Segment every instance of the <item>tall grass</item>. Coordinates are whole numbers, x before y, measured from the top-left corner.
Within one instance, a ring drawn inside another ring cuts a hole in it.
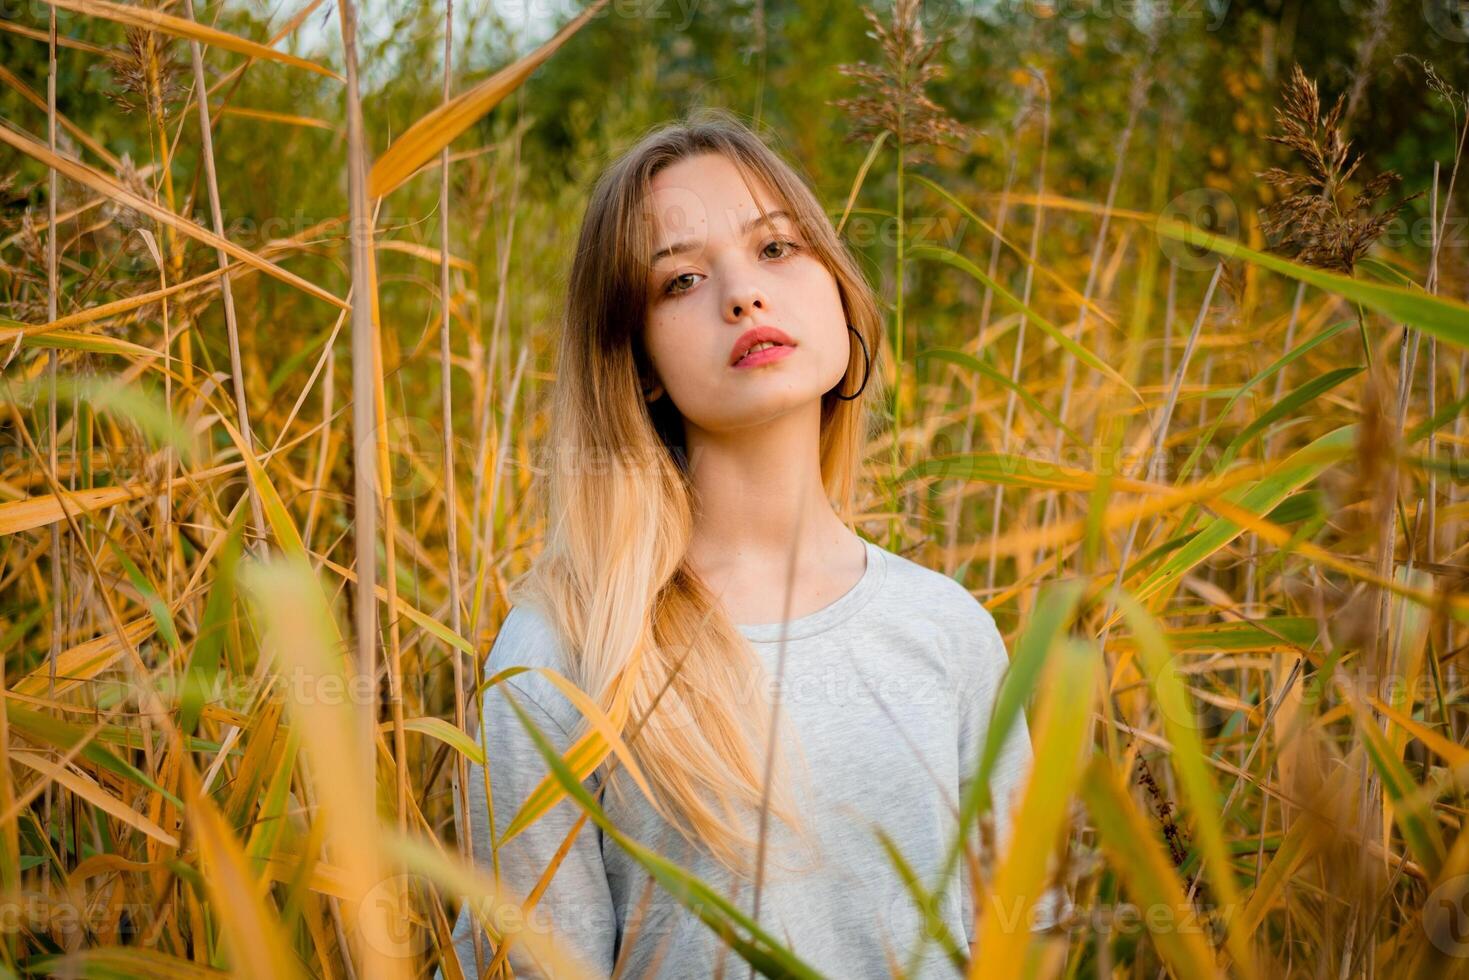
[[[417,976],[447,957],[452,918],[466,902],[488,931],[482,962],[503,968],[506,939],[529,947],[567,977],[584,972],[494,879],[495,855],[464,835],[468,765],[495,766],[476,744],[485,654],[506,611],[505,586],[527,566],[545,532],[534,476],[554,358],[558,269],[595,166],[647,120],[647,89],[602,124],[571,108],[565,158],[546,162],[527,153],[521,97],[563,45],[610,29],[598,0],[543,45],[470,82],[446,12],[425,19],[442,43],[443,75],[396,79],[414,109],[387,129],[381,91],[364,90],[353,3],[339,3],[342,71],[280,48],[321,4],[312,0],[263,41],[221,10],[54,0],[46,25],[4,24],[46,67],[46,96],[8,65],[0,78],[26,112],[0,125],[15,170],[0,181],[46,204],[0,227],[4,319],[0,319],[0,903],[3,968],[11,974]],[[1286,82],[1275,172],[1233,171],[1230,195],[1280,207],[1221,228],[1217,208],[1172,208],[1201,177],[1178,171],[1163,116],[1150,114],[1165,28],[1147,35],[1092,181],[1078,194],[1051,122],[1070,95],[1041,67],[1020,75],[1002,185],[971,181],[961,165],[977,139],[924,90],[944,50],[907,0],[873,18],[878,63],[845,74],[869,87],[841,105],[860,153],[830,195],[833,219],[888,285],[894,306],[885,364],[901,382],[868,457],[860,530],[966,583],[1003,624],[1012,658],[976,776],[985,777],[1010,725],[1030,719],[1038,758],[1007,850],[995,854],[987,779],[971,782],[947,865],[974,867],[977,954],[937,928],[929,937],[964,975],[1450,975],[1469,964],[1469,842],[1464,820],[1465,462],[1469,309],[1454,190],[1469,104],[1428,66],[1422,83],[1453,110],[1455,146],[1403,180],[1427,195],[1430,249],[1383,241],[1392,214],[1379,199],[1391,181],[1351,174],[1342,117],[1369,111],[1362,83],[1327,114],[1304,72]],[[626,746],[605,723],[563,760],[536,731],[550,775],[513,824],[520,828],[566,795],[757,971],[775,977],[817,972],[706,883],[621,833],[577,778]],[[225,222],[262,152],[286,185],[331,201],[281,233],[244,233]],[[111,93],[137,110],[92,133],[61,112],[58,59],[110,65]],[[1066,893],[1072,916],[1045,932],[1025,921],[1050,888]],[[1358,77],[1380,59],[1385,3],[1356,53]],[[903,877],[918,908],[937,908],[939,883]],[[898,231],[892,246],[854,241],[873,221]],[[148,161],[116,155],[121,126]],[[755,93],[771,92],[763,35]],[[532,181],[553,162],[571,178]]]

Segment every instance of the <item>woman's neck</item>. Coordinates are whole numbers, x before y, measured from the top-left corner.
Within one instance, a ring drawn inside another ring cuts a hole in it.
[[[834,590],[839,596],[861,572],[865,558],[864,546],[833,510],[820,475],[819,402],[810,409],[789,413],[768,423],[735,432],[709,433],[686,426],[690,477],[695,491],[694,525],[688,551],[689,566],[716,593],[723,594],[736,622],[766,622],[778,619],[794,551],[793,618],[805,605],[819,608]]]

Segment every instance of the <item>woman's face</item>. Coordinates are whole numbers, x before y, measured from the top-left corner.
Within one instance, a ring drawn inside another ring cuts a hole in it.
[[[642,340],[657,376],[649,400],[666,391],[687,424],[715,433],[755,426],[815,401],[842,381],[850,358],[849,336],[836,280],[797,232],[794,220],[776,215],[782,208],[763,185],[752,179],[758,200],[772,220],[767,224],[735,165],[721,154],[707,153],[680,160],[656,174],[651,183],[654,259],[648,279],[649,302]],[[772,329],[781,346],[740,360],[749,344],[749,330]]]

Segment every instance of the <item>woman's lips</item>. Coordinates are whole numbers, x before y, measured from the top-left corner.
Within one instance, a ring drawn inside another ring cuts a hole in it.
[[[793,347],[782,345],[778,345],[748,354],[735,363],[733,367],[737,369],[745,369],[757,367],[780,360],[794,351]]]

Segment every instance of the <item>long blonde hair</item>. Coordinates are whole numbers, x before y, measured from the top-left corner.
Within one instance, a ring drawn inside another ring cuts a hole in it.
[[[649,802],[681,833],[738,876],[750,876],[755,842],[746,821],[761,808],[771,711],[765,699],[748,693],[767,690],[763,664],[714,596],[685,563],[695,505],[679,414],[666,393],[650,406],[641,393],[652,372],[640,338],[647,308],[647,276],[654,242],[649,210],[651,178],[674,161],[709,152],[725,155],[746,179],[757,176],[790,215],[811,253],[822,261],[837,281],[846,318],[877,361],[883,322],[875,294],[808,185],[750,129],[724,110],[704,109],[648,133],[604,170],[593,189],[580,230],[569,282],[550,411],[545,489],[549,513],[547,542],[531,569],[509,589],[511,602],[531,602],[549,618],[569,652],[569,678],[607,709],[620,688],[629,697],[622,732],[655,795]],[[882,397],[883,382],[876,362],[861,397],[848,401],[836,395],[856,391],[863,380],[863,351],[848,334],[852,357],[842,383],[822,397],[820,463],[823,484],[840,517],[851,525],[854,491],[870,422],[867,406]],[[803,837],[807,829],[785,779],[772,780],[769,812]],[[620,795],[621,778],[608,783]]]

